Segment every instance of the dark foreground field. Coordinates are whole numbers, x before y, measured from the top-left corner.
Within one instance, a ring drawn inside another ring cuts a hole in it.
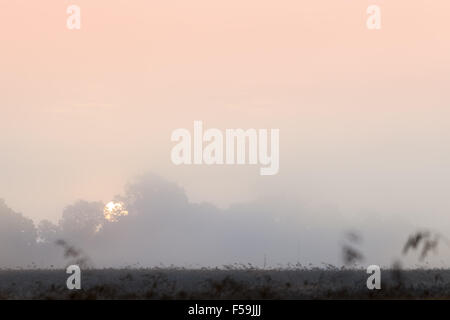
[[[87,270],[82,273],[82,289],[73,291],[67,290],[66,283],[67,275],[64,270],[0,270],[0,299],[353,299],[357,298],[372,299],[420,299],[450,299],[450,270],[381,270],[381,290],[368,290],[365,283],[369,275],[363,270],[318,269],[280,270],[259,270],[255,269],[227,270],[212,269],[202,270],[162,269],[104,269],[102,270]]]

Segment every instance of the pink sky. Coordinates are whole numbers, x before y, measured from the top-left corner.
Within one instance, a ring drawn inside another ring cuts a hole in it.
[[[223,206],[238,201],[250,200],[266,194],[285,193],[294,198],[301,197],[318,204],[332,204],[349,211],[367,208],[387,214],[393,211],[423,213],[426,207],[440,217],[450,208],[447,199],[450,128],[449,124],[450,88],[450,4],[447,0],[345,1],[253,1],[188,1],[48,0],[36,1],[14,0],[0,3],[0,88],[0,134],[0,194],[10,206],[37,220],[46,217],[57,220],[63,207],[78,198],[108,201],[135,174],[152,171],[182,184],[194,201],[209,201]],[[170,132],[179,127],[192,128],[193,120],[203,120],[207,126],[219,128],[281,128],[280,175],[261,179],[257,167],[174,167],[170,161]],[[366,27],[366,9],[369,4],[379,4],[382,11],[382,30],[370,32]],[[82,11],[82,30],[70,32],[66,27],[66,9],[69,4],[78,4]]]

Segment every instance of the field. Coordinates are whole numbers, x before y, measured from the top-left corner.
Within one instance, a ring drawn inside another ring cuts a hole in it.
[[[150,269],[117,269],[87,270],[82,272],[82,290],[68,290],[66,286],[67,275],[64,270],[0,270],[0,299],[203,299],[370,299],[450,299],[450,270],[433,269],[429,270],[381,270],[381,290],[368,290],[366,286],[367,275],[365,270],[347,269],[314,269],[264,270],[244,267],[231,269],[205,269],[199,270],[154,268]]]

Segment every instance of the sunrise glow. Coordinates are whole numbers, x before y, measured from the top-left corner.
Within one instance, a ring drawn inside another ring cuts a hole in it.
[[[128,211],[125,210],[124,205],[124,203],[111,201],[111,202],[107,203],[104,208],[104,218],[109,221],[112,222],[117,222],[119,218],[119,217],[126,216],[128,215]]]

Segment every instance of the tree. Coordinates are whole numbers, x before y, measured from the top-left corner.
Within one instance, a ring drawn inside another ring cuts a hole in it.
[[[0,262],[2,266],[14,267],[18,265],[24,265],[33,262],[34,252],[36,245],[37,234],[36,229],[32,220],[24,217],[22,214],[15,212],[5,204],[4,200],[0,199]]]
[[[100,202],[89,202],[81,200],[74,204],[66,207],[62,215],[62,219],[58,222],[61,229],[61,232],[65,240],[80,244],[84,243],[93,237],[96,233],[98,226],[102,224],[104,220],[103,212],[104,204]]]
[[[61,230],[59,226],[53,223],[48,220],[43,220],[39,223],[37,231],[38,235],[38,242],[43,243],[54,243],[60,238],[61,234]]]

